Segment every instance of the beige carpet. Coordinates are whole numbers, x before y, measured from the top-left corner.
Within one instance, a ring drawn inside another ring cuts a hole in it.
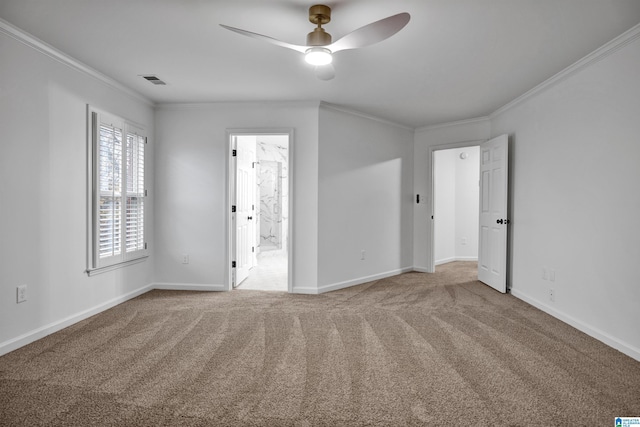
[[[500,294],[473,280],[475,263],[454,263],[440,267],[437,274],[410,273],[319,296],[307,296],[246,290],[223,293],[153,291],[0,358],[0,424],[4,426],[60,425],[181,426],[356,426],[453,425],[480,426],[611,426],[615,416],[640,416],[640,363],[556,320],[509,295]]]

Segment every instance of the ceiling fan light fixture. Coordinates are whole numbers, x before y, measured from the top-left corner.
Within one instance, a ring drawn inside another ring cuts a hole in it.
[[[312,47],[305,52],[305,61],[310,64],[316,66],[327,65],[332,62],[332,55],[330,50],[326,48],[320,47]]]
[[[409,13],[404,12],[381,19],[359,28],[345,35],[335,42],[332,42],[332,36],[321,27],[331,21],[331,7],[324,5],[314,5],[309,8],[309,21],[317,26],[312,32],[308,33],[306,45],[297,45],[278,40],[274,38],[249,31],[220,24],[224,28],[242,35],[305,54],[305,61],[315,67],[316,76],[323,81],[333,79],[336,71],[332,65],[332,54],[340,51],[363,48],[380,42],[394,35],[408,24],[410,17]]]

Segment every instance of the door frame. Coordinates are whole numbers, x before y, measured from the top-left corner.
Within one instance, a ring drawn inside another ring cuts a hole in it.
[[[428,152],[428,161],[430,172],[427,176],[427,186],[430,197],[427,198],[427,207],[429,226],[429,235],[428,254],[426,268],[427,273],[435,273],[435,234],[434,211],[435,205],[434,201],[435,193],[435,170],[434,165],[435,159],[434,152],[444,150],[477,146],[479,146],[488,140],[484,140],[473,140],[430,146]]]
[[[233,290],[232,283],[233,274],[232,263],[234,259],[233,249],[233,242],[235,230],[235,222],[231,209],[233,196],[235,192],[235,180],[236,166],[232,154],[233,136],[268,135],[288,135],[288,188],[289,192],[288,205],[289,211],[287,251],[287,292],[292,294],[293,284],[293,239],[293,222],[295,213],[293,208],[294,188],[294,132],[294,128],[227,128],[226,133],[226,168],[225,173],[226,177],[225,194],[225,225],[226,229],[225,238],[226,252],[225,261],[226,265],[224,290],[229,291]]]

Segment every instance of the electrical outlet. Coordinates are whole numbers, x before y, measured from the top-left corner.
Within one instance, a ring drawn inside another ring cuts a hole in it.
[[[189,255],[187,254],[183,254],[182,257],[182,264],[189,264]]]
[[[21,285],[17,287],[17,303],[25,302],[27,299],[27,285]]]
[[[551,282],[555,282],[555,270],[549,270],[549,279]]]
[[[365,260],[366,256],[366,252],[367,251],[363,250],[361,252],[361,260]]]
[[[465,237],[461,238],[461,245],[467,245],[467,239],[468,238]]]
[[[553,288],[550,288],[549,291],[549,301],[551,302],[555,302],[555,293]]]
[[[542,270],[542,279],[544,280],[548,280],[548,274],[547,269],[543,267]]]

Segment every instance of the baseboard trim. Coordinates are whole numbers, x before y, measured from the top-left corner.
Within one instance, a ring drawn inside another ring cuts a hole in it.
[[[572,326],[573,327],[621,352],[634,359],[640,361],[640,349],[623,342],[616,338],[575,318],[545,304],[516,289],[512,288],[509,292],[517,298]]]
[[[327,292],[338,290],[386,278],[404,273],[415,271],[413,267],[404,267],[404,268],[393,270],[386,272],[378,274],[355,279],[350,280],[329,285],[322,286],[317,289],[317,293],[320,294]]]
[[[295,285],[292,291],[293,294],[312,295],[317,295],[320,293],[317,288],[307,287],[295,287]]]
[[[152,289],[165,290],[197,291],[226,291],[226,286],[221,284],[201,284],[179,283],[153,283],[150,285]]]
[[[67,317],[36,329],[4,342],[0,344],[0,356],[1,356],[49,335],[111,308],[145,293],[152,289],[151,285],[147,285],[129,293],[112,299],[106,302]]]
[[[454,260],[456,261],[469,262],[473,261],[476,262],[478,261],[478,257],[477,256],[475,257],[458,257]]]
[[[141,295],[154,289],[167,290],[210,291],[226,291],[225,285],[210,285],[194,284],[172,283],[152,283],[124,295],[115,298],[91,308],[41,327],[28,332],[10,340],[0,343],[0,356],[1,356],[72,325],[116,306],[122,303]]]
[[[450,257],[452,258],[447,258],[442,260],[438,260],[434,262],[436,266],[458,261],[478,261],[478,257]]]

